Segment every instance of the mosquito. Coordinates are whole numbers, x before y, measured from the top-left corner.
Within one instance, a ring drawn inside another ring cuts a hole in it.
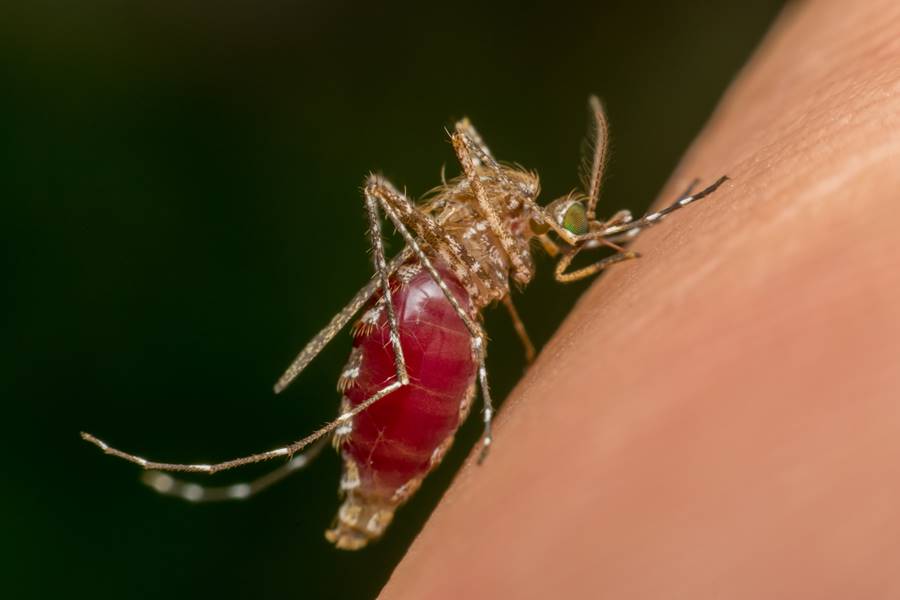
[[[417,203],[377,173],[367,177],[363,191],[376,274],[326,326],[306,345],[274,386],[275,394],[283,391],[354,317],[352,350],[337,385],[341,398],[338,418],[290,445],[214,464],[174,464],[153,461],[115,449],[87,432],[80,435],[106,452],[150,470],[143,479],[158,492],[194,501],[245,499],[309,463],[329,439],[344,459],[340,490],[344,501],[325,537],[340,549],[356,550],[381,537],[399,507],[415,493],[428,473],[440,463],[471,408],[477,389],[481,389],[483,430],[479,463],[491,448],[494,411],[485,364],[487,339],[482,326],[482,310],[501,302],[506,307],[529,363],[536,352],[510,296],[511,286],[525,287],[534,276],[533,246],[538,245],[557,260],[553,275],[561,283],[585,279],[612,265],[637,258],[638,253],[622,247],[636,235],[678,209],[715,192],[727,179],[726,175],[695,194],[696,181],[670,206],[637,219],[622,209],[607,220],[596,219],[596,208],[608,152],[608,121],[599,99],[590,98],[592,152],[582,171],[583,191],[572,192],[541,207],[537,202],[540,189],[538,175],[519,166],[498,162],[468,119],[458,121],[449,136],[463,173],[439,186]],[[290,460],[254,482],[221,487],[207,487],[173,478],[162,471],[212,473],[280,457]],[[405,241],[403,249],[390,260],[386,258],[382,232],[382,212]],[[607,247],[614,253],[574,270],[571,262],[583,250]]]

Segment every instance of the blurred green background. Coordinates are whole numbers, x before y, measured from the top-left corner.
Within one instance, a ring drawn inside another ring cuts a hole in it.
[[[782,5],[782,1],[517,3],[314,3],[279,0],[255,3],[31,3],[4,7],[0,27],[0,134],[5,278],[3,406],[2,587],[6,598],[370,598],[377,595],[480,433],[475,419],[465,425],[454,449],[378,544],[356,554],[334,551],[321,536],[336,511],[339,459],[330,451],[311,468],[248,503],[196,506],[155,495],[137,483],[138,468],[104,456],[77,438],[82,428],[141,455],[175,461],[216,461],[292,441],[336,415],[335,381],[349,348],[349,335],[340,336],[283,396],[273,397],[270,386],[299,350],[371,275],[360,186],[369,170],[379,170],[417,196],[437,183],[442,163],[457,172],[444,128],[463,115],[471,117],[497,156],[540,171],[546,200],[574,188],[589,92],[603,97],[611,119],[613,147],[602,207],[644,210]],[[538,278],[517,302],[536,342],[545,343],[586,285],[557,286],[548,260],[540,260]],[[489,313],[491,375],[497,398],[504,398],[522,372],[521,350],[504,313]],[[217,476],[219,482],[237,481],[266,470],[262,467]]]

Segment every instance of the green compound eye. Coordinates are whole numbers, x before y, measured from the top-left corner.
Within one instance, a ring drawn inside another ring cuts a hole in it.
[[[563,228],[575,235],[583,235],[588,233],[588,222],[584,206],[580,202],[575,202],[565,212],[562,223]]]

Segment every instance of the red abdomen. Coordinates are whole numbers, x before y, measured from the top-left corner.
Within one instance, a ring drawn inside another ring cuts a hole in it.
[[[380,400],[354,418],[351,424],[336,437],[345,462],[341,488],[348,495],[333,527],[325,535],[340,547],[358,548],[380,535],[391,519],[394,509],[413,493],[429,470],[440,461],[469,406],[473,394],[476,369],[468,330],[440,288],[425,269],[416,264],[404,266],[391,280],[392,296],[410,383]],[[342,375],[340,387],[344,392],[344,409],[358,405],[397,379],[386,310],[382,298],[377,298],[355,326],[356,338],[350,360]],[[450,271],[438,265],[438,270],[453,295],[465,311],[471,310],[468,294]]]

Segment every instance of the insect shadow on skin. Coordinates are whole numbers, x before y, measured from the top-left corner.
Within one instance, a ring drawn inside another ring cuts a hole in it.
[[[152,461],[118,450],[86,432],[80,435],[109,454],[137,464],[150,471],[142,479],[156,491],[195,502],[246,499],[307,465],[330,440],[345,462],[340,487],[344,501],[325,537],[341,549],[358,549],[383,535],[397,508],[415,493],[425,476],[440,463],[470,409],[477,389],[481,389],[483,426],[479,464],[485,458],[493,441],[491,427],[494,412],[485,365],[486,341],[481,318],[482,310],[500,301],[506,306],[529,363],[536,353],[510,297],[510,280],[522,288],[533,278],[532,240],[558,261],[553,274],[560,283],[588,278],[609,266],[640,256],[622,247],[644,229],[661,221],[666,215],[714,192],[727,177],[694,194],[697,180],[670,206],[634,220],[628,210],[620,210],[606,220],[596,219],[596,207],[608,150],[608,123],[599,99],[590,97],[593,151],[582,172],[584,191],[572,192],[541,207],[537,202],[540,187],[537,173],[497,161],[468,119],[457,122],[449,137],[464,173],[438,186],[417,204],[380,175],[370,174],[363,189],[376,276],[306,345],[274,386],[275,393],[283,391],[354,316],[363,311],[353,326],[353,348],[337,384],[342,395],[338,418],[294,443],[257,454],[213,464],[177,464]],[[175,479],[162,471],[212,473],[278,457],[288,457],[289,461],[252,482],[213,488]],[[405,241],[405,247],[390,260],[386,259],[382,233],[382,212]],[[586,266],[570,271],[571,262],[581,251],[601,247],[611,248],[613,253]]]

